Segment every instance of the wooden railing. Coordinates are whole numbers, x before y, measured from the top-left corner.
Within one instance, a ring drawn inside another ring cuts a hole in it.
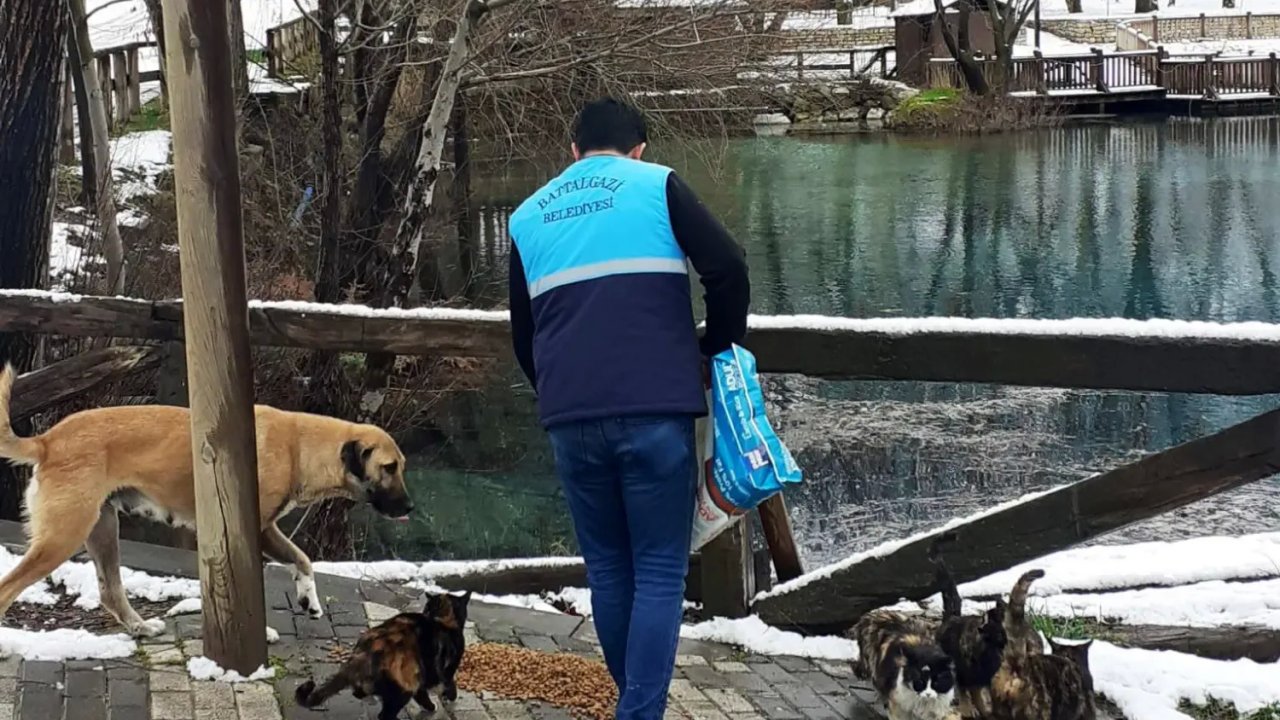
[[[279,78],[287,67],[295,67],[301,58],[318,53],[319,45],[319,36],[317,26],[311,18],[304,16],[266,30],[266,47],[267,75],[272,78]]]
[[[1121,22],[1117,24],[1117,48],[1122,49],[1154,49],[1158,44],[1200,40],[1210,38],[1220,40],[1233,39],[1246,40],[1258,38],[1280,37],[1280,15],[1272,14],[1257,15],[1248,11],[1243,15],[1206,16],[1203,12],[1197,16],[1184,16],[1162,17],[1155,15]]]
[[[880,77],[890,77],[897,68],[890,66],[890,54],[895,51],[895,46],[857,46],[827,49],[813,48],[770,52],[768,58],[770,62],[759,66],[759,72],[768,75],[784,76],[801,80],[822,79],[827,72],[847,73],[847,78],[855,78],[866,74],[874,68],[878,68]],[[839,56],[840,62],[831,62],[832,56]]]
[[[160,72],[156,70],[141,72],[139,58],[141,49],[156,46],[155,41],[139,41],[130,44],[100,49],[94,53],[98,77],[109,129],[116,129],[122,126],[142,108],[141,83],[160,80]],[[68,65],[64,82],[59,160],[65,164],[75,163],[75,107],[72,73],[76,71]]]
[[[1170,56],[1159,48],[1153,50],[1120,51],[1108,53],[1095,49],[1090,55],[1046,56],[1039,53],[1029,58],[1018,58],[1013,61],[1007,85],[1009,92],[1045,95],[1091,92],[1106,94],[1147,89],[1165,91],[1167,95],[1216,99],[1229,95],[1260,94],[1280,97],[1280,60],[1275,52],[1265,57],[1223,57],[1211,54],[1191,56]],[[966,84],[957,64],[951,59],[935,59],[930,62],[929,82],[932,87],[964,88]],[[1000,65],[993,59],[980,61],[980,67],[989,84],[999,87]]]

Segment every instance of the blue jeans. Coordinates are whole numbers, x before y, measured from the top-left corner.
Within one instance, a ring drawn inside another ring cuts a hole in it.
[[[616,720],[660,720],[664,715],[679,637],[696,494],[697,467],[693,416],[661,416],[657,417],[620,417],[559,425],[548,431],[588,574],[594,621],[609,671],[620,689]]]

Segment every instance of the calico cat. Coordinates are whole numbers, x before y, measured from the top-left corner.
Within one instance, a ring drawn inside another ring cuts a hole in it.
[[[954,680],[951,660],[935,642],[931,628],[922,621],[897,612],[878,610],[867,613],[859,620],[854,630],[860,654],[854,665],[855,674],[862,679],[870,679],[879,694],[881,701],[887,703],[889,720],[940,720],[953,717]]]
[[[1010,658],[1019,658],[1043,652],[1043,646],[1038,633],[1027,619],[1025,611],[1026,599],[1031,582],[1044,576],[1044,571],[1035,569],[1023,574],[1013,586],[1008,604],[998,598],[995,608],[982,616],[965,616],[961,615],[962,601],[955,582],[937,550],[936,542],[929,554],[936,567],[936,581],[940,588],[943,601],[943,617],[936,636],[938,644],[954,660],[958,701],[961,715],[969,718],[989,715],[991,711],[989,687],[996,674]],[[998,626],[991,624],[998,617]]]
[[[357,699],[376,694],[383,703],[378,720],[394,720],[412,697],[428,714],[436,711],[428,692],[436,689],[447,703],[457,698],[455,678],[465,650],[464,627],[471,592],[458,596],[450,594],[428,596],[423,613],[402,613],[368,630],[360,637],[352,654],[335,675],[319,686],[310,680],[299,686],[295,695],[297,704],[312,709],[349,686]]]
[[[1049,639],[1052,654],[1035,654],[1009,658],[992,680],[990,691],[992,716],[1001,720],[1096,720],[1092,677],[1088,660],[1088,651],[1093,641],[1067,645]],[[991,622],[1002,631],[1004,623],[1003,608],[998,607],[991,611]]]

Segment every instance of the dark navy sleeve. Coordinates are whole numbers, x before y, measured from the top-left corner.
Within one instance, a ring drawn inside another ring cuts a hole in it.
[[[514,242],[511,242],[509,281],[509,303],[511,328],[514,354],[521,368],[536,392],[536,374],[534,362],[533,345],[534,329],[530,298],[522,261]]]
[[[702,354],[709,357],[729,348],[731,344],[741,344],[746,334],[750,294],[748,271],[744,252],[723,226],[708,210],[684,181],[673,172],[668,177],[666,188],[669,215],[675,237],[699,275],[705,291],[706,331],[700,342]]]

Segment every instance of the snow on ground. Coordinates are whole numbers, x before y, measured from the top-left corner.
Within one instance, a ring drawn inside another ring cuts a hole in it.
[[[1274,38],[1262,39],[1203,40],[1195,42],[1171,43],[1162,45],[1170,55],[1192,55],[1203,56],[1209,54],[1214,54],[1226,57],[1247,57],[1252,56],[1265,57],[1274,52],[1280,53],[1280,39]]]
[[[100,597],[95,570],[92,563],[69,561],[58,567],[50,576],[51,583],[47,580],[33,584],[18,597],[17,602],[49,605],[55,603],[62,594],[77,598],[75,606],[90,610],[100,607]],[[200,593],[199,581],[194,579],[155,576],[127,568],[121,568],[122,582],[128,596],[156,602],[172,599],[199,597]],[[7,573],[19,562],[21,557],[0,546],[0,575]]]
[[[94,47],[98,49],[154,39],[149,17],[143,0],[87,0],[87,10],[89,14],[90,35]],[[314,0],[242,0],[241,5],[246,46],[249,50],[266,48],[266,30],[302,16],[299,6],[311,13],[317,7]]]
[[[1272,703],[1280,702],[1280,665],[1258,663],[1248,660],[1226,661],[1210,660],[1176,652],[1121,648],[1096,640],[1089,650],[1089,661],[1096,689],[1116,703],[1128,720],[1187,720],[1188,716],[1176,710],[1179,702],[1183,698],[1203,704],[1210,696],[1233,703],[1242,716]]]
[[[1223,9],[1221,0],[1177,0],[1172,5],[1166,0],[1158,0],[1159,7],[1155,13],[1161,17],[1196,16],[1200,14],[1220,16],[1227,15],[1243,15],[1247,12],[1258,14],[1280,13],[1280,0],[1237,0],[1235,9]],[[1140,17],[1147,15],[1134,13],[1134,0],[1081,0],[1082,13],[1068,13],[1066,0],[1056,0],[1041,5],[1041,18],[1047,20],[1073,19],[1077,20],[1118,19]],[[899,3],[895,15],[916,15],[934,12],[934,0],[914,0],[908,3]]]
[[[271,667],[261,666],[247,678],[232,670],[224,670],[214,661],[205,656],[189,658],[187,665],[188,672],[193,679],[201,681],[215,681],[231,683],[238,683],[258,681],[268,681],[275,677],[275,669]]]
[[[0,656],[16,656],[35,661],[57,661],[83,659],[113,659],[130,657],[137,647],[135,642],[125,634],[97,635],[81,629],[60,629],[45,631],[28,631],[0,626]]]
[[[1091,53],[1094,45],[1073,42],[1065,38],[1042,30],[1040,34],[1040,50],[1046,57],[1059,56],[1077,56]],[[1033,30],[1025,30],[1022,42],[1014,47],[1014,57],[1033,57],[1036,49]],[[1103,49],[1110,49],[1104,46]]]
[[[683,626],[680,633],[682,638],[731,644],[760,655],[791,655],[816,659],[851,661],[855,659],[858,653],[856,643],[846,638],[826,636],[802,636],[796,633],[783,631],[766,624],[755,615],[746,618],[731,620],[723,618],[716,618],[696,624]]]
[[[508,570],[574,566],[581,563],[581,557],[542,557],[534,558],[464,561],[440,561],[412,562],[395,560],[368,562],[314,562],[313,566],[315,573],[335,575],[352,579],[386,582],[423,581],[451,575],[467,575]]]

